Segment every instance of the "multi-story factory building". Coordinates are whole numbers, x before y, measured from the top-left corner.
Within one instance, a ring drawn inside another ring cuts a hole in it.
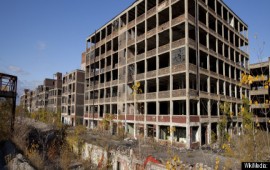
[[[251,108],[252,111],[256,117],[256,121],[262,125],[260,126],[265,128],[268,123],[267,123],[270,112],[269,91],[269,76],[270,58],[268,58],[268,61],[255,63],[250,65],[250,74],[254,77],[254,81],[251,85],[250,94],[250,100],[252,101]]]
[[[61,104],[62,88],[62,73],[56,72],[58,73],[54,74],[53,85],[49,90],[48,101],[48,110],[56,113],[61,111]]]
[[[241,127],[241,122],[236,118],[240,107],[242,94],[248,95],[248,86],[240,86],[241,73],[245,72],[249,73],[248,66],[249,61],[248,50],[248,26],[221,0],[138,0],[87,38],[86,61],[84,123],[89,127],[97,126],[106,114],[113,114],[113,128],[115,132],[117,125],[124,125],[126,132],[135,136],[139,134],[149,137],[154,137],[160,141],[171,140],[177,144],[189,147],[193,147],[210,143],[212,131],[217,134],[219,117],[222,113],[219,108],[220,102],[229,102],[231,110],[234,114],[233,121],[228,127],[231,132],[236,132],[237,127]],[[139,81],[141,92],[132,96],[132,86]]]
[[[62,90],[63,94],[62,94],[61,115],[61,119],[62,123],[74,126],[79,124],[83,124],[84,103],[84,90],[85,72],[82,70],[76,70],[71,72],[64,75],[63,80],[63,85]]]
[[[44,79],[43,84],[38,86],[34,91],[27,89],[24,90],[24,94],[20,97],[20,104],[31,113],[37,111],[41,109],[45,109],[50,111],[57,112],[57,108],[59,108],[60,110],[61,104],[61,100],[62,80],[62,73],[56,73],[55,75],[56,79],[50,79],[48,78]]]

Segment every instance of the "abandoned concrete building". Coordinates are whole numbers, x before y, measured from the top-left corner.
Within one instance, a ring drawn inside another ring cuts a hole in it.
[[[268,61],[251,64],[250,65],[250,74],[254,77],[255,77],[254,81],[251,85],[250,90],[250,98],[252,102],[251,107],[252,112],[257,116],[256,121],[260,122],[261,127],[265,128],[266,127],[267,117],[269,116],[270,110],[269,105],[270,107],[269,98],[269,76],[270,58],[268,58]]]
[[[220,115],[219,102],[231,102],[231,110],[237,116],[241,102],[242,94],[248,95],[248,86],[239,86],[239,82],[242,72],[249,72],[248,67],[249,60],[248,49],[248,26],[221,0],[138,0],[87,38],[86,61],[84,124],[90,128],[98,125],[106,114],[113,114],[113,131],[117,132],[117,125],[123,126],[128,133],[135,136],[140,134],[146,137],[154,137],[160,141],[170,140],[188,147],[203,145],[211,142],[211,132],[217,133],[217,124]],[[141,92],[132,96],[132,87],[136,82],[140,83]],[[236,117],[228,128],[232,130],[242,125]]]
[[[53,86],[49,91],[48,100],[48,110],[54,112],[58,112],[58,111],[60,112],[61,103],[62,89],[62,73],[59,73],[59,72],[55,74],[54,73]]]
[[[27,89],[24,90],[24,94],[20,97],[20,104],[29,112],[34,112],[39,110],[40,109],[48,109],[48,110],[56,112],[61,106],[61,100],[62,80],[62,73],[56,72],[58,73],[54,74],[56,78],[54,79],[50,79],[48,78],[44,79],[43,84],[38,86],[34,91]]]
[[[84,90],[85,72],[82,70],[76,70],[71,72],[64,75],[63,79],[62,96],[61,115],[61,119],[62,123],[74,126],[79,124],[83,124],[84,101]]]

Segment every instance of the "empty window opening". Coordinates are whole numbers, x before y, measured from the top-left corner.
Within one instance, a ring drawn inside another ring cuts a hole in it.
[[[179,16],[184,14],[185,10],[185,1],[178,1],[178,2],[172,5],[172,19],[173,19]]]
[[[157,126],[148,124],[147,127],[147,136],[150,137],[156,137],[156,128],[155,127]]]
[[[190,48],[189,49],[189,63],[192,64],[197,65],[196,60],[196,51],[194,49]]]
[[[225,40],[229,41],[228,35],[229,33],[228,32],[228,28],[225,26],[223,26],[224,32],[224,36]]]
[[[235,46],[238,47],[239,47],[240,43],[239,42],[240,39],[238,35],[235,35]]]
[[[170,113],[170,102],[168,101],[162,101],[164,102],[159,102],[159,109],[160,107],[159,114],[162,115],[169,115]]]
[[[148,19],[147,20],[147,31],[149,31],[155,28],[156,28],[157,23],[156,22],[156,15],[153,16]]]
[[[218,114],[218,102],[215,100],[210,100],[211,104],[210,103],[211,109],[211,116],[217,116]]]
[[[170,134],[170,126],[159,126],[160,130],[159,139],[163,140],[167,140],[169,138]]]
[[[200,45],[202,45],[206,47],[207,45],[207,34],[205,30],[204,32],[204,30],[200,28],[199,31],[199,41]]]
[[[113,88],[112,86],[112,97],[117,97],[118,93],[118,86],[114,86]]]
[[[143,22],[137,25],[137,35],[138,37],[144,34],[145,32],[145,22]]]
[[[112,24],[111,24],[107,26],[107,36],[111,35],[112,31]]]
[[[195,26],[194,26],[190,24],[189,23],[189,28],[188,26],[189,32],[189,38],[195,41]]]
[[[118,80],[118,70],[116,69],[112,71],[112,80]]]
[[[196,100],[190,100],[190,115],[198,115],[197,108],[198,101]]]
[[[219,73],[220,75],[224,75],[223,70],[224,64],[223,66],[223,61],[221,60],[219,60],[218,65],[219,63],[218,69],[219,67]]]
[[[147,39],[147,51],[148,51],[152,50],[156,48],[156,36],[152,36],[151,38]]]
[[[223,36],[222,32],[222,28],[223,26],[221,22],[219,20],[217,26],[218,29],[217,30],[219,35],[222,36]]]
[[[218,41],[218,53],[221,55],[223,55],[223,42],[219,40]]]
[[[188,13],[195,18],[195,1],[192,0],[192,1],[189,0],[188,3]]]
[[[106,88],[105,97],[107,98],[111,97],[111,89],[110,88]]]
[[[112,114],[117,114],[117,104],[112,104]]]
[[[170,65],[170,58],[169,53],[166,53],[159,56],[159,69],[169,67]]]
[[[104,89],[101,89],[99,95],[100,98],[104,98]]]
[[[118,66],[118,53],[114,53],[116,54],[113,54],[113,63],[112,67],[115,68],[119,67]]]
[[[205,9],[203,7],[199,6],[199,21],[205,25],[206,25],[206,17],[207,13]]]
[[[135,18],[135,8],[134,8],[129,11],[128,12],[128,22],[130,22],[134,20]]]
[[[234,49],[232,48],[230,48],[230,58],[233,62],[234,60]]]
[[[160,47],[169,43],[170,41],[170,39],[169,30],[167,30],[159,34],[159,47]]]
[[[104,83],[105,82],[105,78],[104,74],[101,74],[100,77],[100,83]]]
[[[217,94],[217,79],[211,77],[210,80],[210,92],[214,94]]]
[[[106,66],[109,67],[111,66],[111,56],[110,56],[106,58]]]
[[[138,102],[137,105],[137,114],[144,114],[144,110],[145,106],[144,108],[144,103]]]
[[[236,86],[232,84],[231,87],[231,92],[232,90],[231,94],[233,94],[230,96],[235,98],[236,96],[236,89],[235,91]],[[235,112],[234,111],[234,113],[235,113]]]
[[[235,68],[231,66],[231,78],[234,79],[235,79]]]
[[[185,38],[185,25],[184,23],[173,27],[172,28],[172,41],[175,41]]]
[[[174,140],[177,142],[186,143],[186,128],[184,127],[175,127],[175,131],[173,132],[174,134]]]
[[[111,72],[107,72],[106,75],[106,82],[112,81],[111,80]]]
[[[141,61],[136,63],[138,64],[136,64],[137,66],[137,74],[145,73],[145,60]]]
[[[151,80],[147,80],[147,92],[149,93],[156,92],[157,88],[156,87],[156,79],[149,79]]]
[[[200,101],[200,115],[205,115],[203,116],[208,115],[208,99],[201,98]]]
[[[106,28],[104,28],[101,32],[101,39],[104,39],[106,36]]]
[[[210,57],[210,71],[215,72],[216,74],[217,70],[217,59],[215,57],[211,56]]]
[[[101,46],[101,54],[104,54],[105,52],[105,44]]]
[[[139,55],[143,53],[145,53],[145,41],[141,41],[141,42],[137,44],[137,55]]]
[[[217,13],[221,18],[222,16],[222,6],[220,2],[216,1]]]
[[[159,80],[159,91],[166,91],[170,90],[170,77],[168,76],[164,77],[160,77]]]
[[[178,101],[173,101],[173,115],[186,115],[186,101],[184,100],[176,100]]]
[[[196,75],[192,74],[189,74],[189,83],[190,87],[188,88],[195,90],[196,90],[197,80],[196,82],[197,78]]]
[[[126,14],[123,14],[120,18],[120,26],[121,28],[125,26],[126,26],[127,19]]]
[[[104,113],[104,106],[102,105],[100,105],[99,116],[100,117],[102,118]]]
[[[156,102],[148,102],[147,105],[147,114],[150,115],[156,115]]]
[[[117,37],[113,39],[113,51],[118,51],[118,37]]]
[[[152,57],[152,58],[147,59],[147,71],[152,71],[156,70],[156,57]]]
[[[219,81],[219,94],[224,95],[225,95],[224,90],[224,81],[220,80]]]
[[[146,1],[147,5],[147,10],[149,10],[155,7],[156,7],[156,1]]]
[[[166,8],[166,9],[158,13],[158,20],[159,18],[158,22],[159,20],[159,26],[169,21],[169,8]]]
[[[224,57],[228,58],[229,60],[229,49],[228,45],[224,44]]]
[[[234,34],[231,30],[230,32],[230,43],[233,44],[234,44]]]
[[[191,138],[191,141],[192,143],[200,141],[199,140],[199,129],[198,131],[199,127],[191,127],[190,132],[191,130],[191,136],[190,134]]]
[[[185,89],[186,87],[186,76],[184,72],[183,74],[179,74],[173,75],[173,90],[181,89]]]
[[[201,91],[208,92],[207,85],[207,81],[209,77],[205,76],[207,75],[201,74],[200,75],[200,89]]]
[[[145,1],[142,1],[137,7],[137,17],[141,16],[141,15],[145,14]]]
[[[215,32],[216,32],[216,20],[214,16],[210,14],[208,15],[209,17],[209,28]]]
[[[215,11],[215,4],[216,0],[209,0],[208,3],[208,5],[210,8],[211,9],[214,11]]]
[[[200,67],[206,69],[208,68],[208,65],[207,60],[208,56],[205,52],[201,51],[200,52]]]
[[[212,51],[216,52],[216,38],[210,34],[209,35],[209,46],[210,50],[214,50]]]
[[[106,43],[106,50],[109,51],[111,50],[111,41],[110,41]]]
[[[226,89],[226,96],[230,96],[230,84],[227,82],[225,83],[226,87],[225,85]]]
[[[225,63],[225,76],[230,77],[230,69],[229,71],[230,67],[229,64]]]

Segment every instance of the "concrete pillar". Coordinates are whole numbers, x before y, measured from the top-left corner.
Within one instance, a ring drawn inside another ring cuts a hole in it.
[[[207,143],[210,144],[211,144],[211,132],[212,134],[211,129],[211,123],[208,123],[207,128]]]

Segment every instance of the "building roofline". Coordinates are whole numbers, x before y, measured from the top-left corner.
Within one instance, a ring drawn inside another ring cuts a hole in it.
[[[140,2],[141,1],[143,0],[135,0],[133,3],[126,8],[116,15],[111,19],[107,22],[97,29],[95,30],[97,31],[101,30],[107,25],[112,22],[112,21],[123,13],[130,8],[135,4]],[[229,9],[229,11],[233,13],[237,18],[238,19],[244,24],[244,26],[248,27],[248,26],[236,13],[222,0],[217,0],[221,3],[228,9]],[[92,35],[93,36],[96,33],[95,32],[91,33],[88,37],[87,35],[86,41],[88,41]]]

